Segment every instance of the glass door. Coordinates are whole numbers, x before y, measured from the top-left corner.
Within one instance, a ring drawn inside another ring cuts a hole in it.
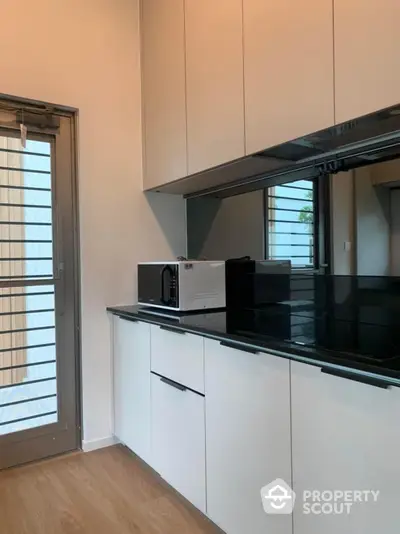
[[[0,131],[0,469],[78,448],[80,438],[79,428],[78,349],[78,330],[75,196],[73,140],[73,117],[60,117],[60,127],[55,135],[36,133],[28,136],[24,149],[15,131]]]

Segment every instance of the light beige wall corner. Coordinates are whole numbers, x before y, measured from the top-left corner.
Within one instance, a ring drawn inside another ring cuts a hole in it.
[[[223,199],[201,197],[187,200],[187,213],[188,253],[190,257],[217,260],[222,260],[249,255],[254,259],[264,259],[265,226],[263,201],[264,189]]]
[[[390,239],[390,189],[382,187],[375,187],[372,178],[373,166],[355,169],[355,196],[357,244],[357,276],[389,276],[391,262]]]
[[[391,160],[371,166],[371,177],[373,185],[380,185],[392,187],[400,187],[400,160],[398,159]]]
[[[400,276],[400,189],[396,189],[390,192],[391,212],[391,276]]]
[[[136,263],[141,260],[173,257],[176,253],[185,253],[185,243],[174,243],[174,251],[162,228],[162,220],[168,210],[175,214],[176,220],[184,220],[184,202],[178,205],[182,207],[181,217],[176,215],[176,200],[163,204],[162,214],[152,209],[142,191],[141,98],[140,87],[138,0],[38,0],[20,3],[13,0],[1,0],[2,21],[0,37],[0,92],[79,108],[79,167],[82,309],[83,421],[84,439],[91,442],[110,436],[112,427],[111,390],[111,367],[109,326],[105,310],[107,305],[133,302],[136,296]]]
[[[336,275],[351,275],[355,273],[356,237],[355,233],[354,192],[354,180],[353,171],[335,174],[330,176],[331,202],[331,211],[330,209],[331,222],[332,268],[332,273]]]

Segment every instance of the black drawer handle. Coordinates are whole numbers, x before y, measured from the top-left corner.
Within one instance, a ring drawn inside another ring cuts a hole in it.
[[[174,381],[164,377],[160,377],[160,381],[183,392],[188,390],[187,389],[185,386],[184,386]]]
[[[130,316],[122,315],[118,315],[116,316],[120,319],[126,320],[130,322],[139,322],[139,320],[131,317]]]
[[[234,349],[253,354],[256,354],[260,351],[258,350],[250,347],[244,346],[230,342],[226,341],[221,341],[220,344],[221,346],[225,346],[225,347]]]
[[[178,330],[172,327],[166,326],[160,326],[160,329],[170,332],[172,332],[178,334],[184,335],[187,332],[180,330]]]
[[[372,377],[369,377],[341,370],[329,368],[321,368],[321,372],[325,374],[347,379],[373,386],[384,389],[388,389],[390,385],[386,383]]]

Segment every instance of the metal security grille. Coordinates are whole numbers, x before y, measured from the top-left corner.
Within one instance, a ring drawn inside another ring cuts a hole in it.
[[[287,259],[291,260],[293,268],[315,268],[315,243],[314,236],[315,214],[315,189],[313,181],[303,180],[288,184],[271,187],[266,189],[267,201],[267,247],[269,259]]]
[[[56,368],[55,291],[53,268],[53,205],[51,141],[28,140],[25,149],[21,148],[20,140],[13,137],[0,136],[0,436],[57,422],[58,418]]]

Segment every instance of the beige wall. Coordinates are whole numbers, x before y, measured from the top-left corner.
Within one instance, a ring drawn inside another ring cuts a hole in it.
[[[84,441],[88,442],[110,438],[112,431],[112,393],[109,324],[105,307],[114,304],[132,303],[136,299],[135,276],[137,261],[171,257],[185,253],[184,232],[184,204],[174,198],[168,211],[168,202],[161,203],[153,198],[151,207],[141,191],[142,176],[141,163],[141,116],[138,19],[138,0],[40,0],[21,2],[1,0],[2,23],[0,38],[0,92],[79,108],[79,169],[82,305],[83,422]],[[169,222],[169,229],[177,228],[178,234],[165,236],[161,227],[166,218]]]
[[[330,176],[331,202],[331,232],[332,254],[332,273],[336,275],[352,275],[355,271],[355,256],[354,252],[356,244],[355,242],[354,199],[354,177],[352,172],[344,172]]]
[[[377,185],[381,185],[391,187],[400,187],[400,159],[395,159],[375,165],[371,166],[371,178],[373,183]]]
[[[385,164],[378,164],[331,176],[331,216],[333,275],[347,275],[351,274],[377,276],[387,276],[391,274],[390,216],[390,190],[385,187],[375,186],[373,176],[383,172]]]
[[[394,276],[400,276],[400,189],[396,189],[391,191],[390,195],[391,207],[391,274]]]
[[[356,220],[357,250],[357,275],[390,276],[391,269],[390,234],[390,190],[382,187],[374,187],[372,180],[372,174],[374,166],[359,168],[355,172]]]

